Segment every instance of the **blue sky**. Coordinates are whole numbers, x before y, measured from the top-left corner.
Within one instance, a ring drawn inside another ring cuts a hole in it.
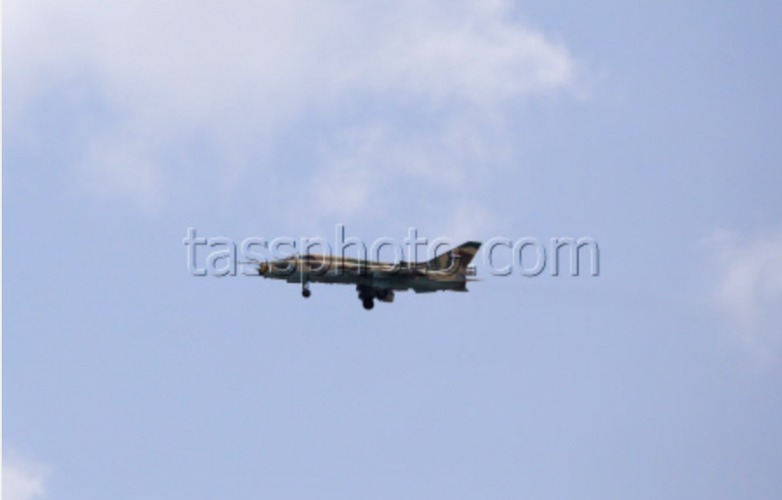
[[[91,1],[8,1],[4,7],[4,494],[11,500],[86,498],[418,498],[437,499],[774,498],[782,489],[782,210],[779,130],[782,126],[782,51],[777,24],[782,8],[771,2],[443,2],[226,2],[139,1],[120,6]],[[403,239],[412,225],[428,238],[445,235],[456,239],[593,237],[601,246],[601,276],[490,277],[482,265],[469,294],[398,295],[395,302],[364,311],[351,288],[316,286],[306,302],[295,286],[250,278],[196,278],[188,274],[183,239],[189,226],[208,237],[331,236],[337,223],[368,242],[383,235]]]

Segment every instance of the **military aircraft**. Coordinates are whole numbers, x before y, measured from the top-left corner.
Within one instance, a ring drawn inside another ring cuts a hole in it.
[[[374,307],[374,299],[389,303],[394,301],[394,292],[412,290],[417,293],[425,293],[439,291],[450,291],[467,292],[466,283],[477,280],[468,278],[475,275],[475,267],[468,267],[480,247],[480,242],[467,242],[426,262],[407,262],[391,263],[352,258],[318,254],[296,254],[268,263],[261,263],[258,268],[259,275],[265,278],[285,280],[289,283],[301,283],[303,297],[308,298],[311,294],[309,283],[346,284],[355,284],[358,295],[365,309],[370,310]]]

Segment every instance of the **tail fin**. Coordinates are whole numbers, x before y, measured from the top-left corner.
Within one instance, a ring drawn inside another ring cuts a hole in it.
[[[437,270],[450,272],[452,274],[467,274],[467,267],[477,253],[481,245],[480,242],[469,241],[463,244],[430,260],[427,264],[429,270]]]

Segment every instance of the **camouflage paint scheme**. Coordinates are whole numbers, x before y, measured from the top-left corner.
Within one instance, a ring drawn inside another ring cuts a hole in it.
[[[262,263],[258,268],[259,275],[265,278],[285,280],[289,283],[301,283],[303,297],[310,297],[309,283],[344,284],[354,284],[365,309],[372,309],[375,299],[385,302],[393,302],[395,291],[406,291],[411,289],[417,293],[425,293],[439,291],[449,291],[468,292],[466,285],[468,281],[476,281],[467,277],[474,276],[474,269],[468,267],[482,244],[478,242],[467,242],[424,263],[402,261],[398,264],[345,257],[318,254],[294,255],[268,263]]]

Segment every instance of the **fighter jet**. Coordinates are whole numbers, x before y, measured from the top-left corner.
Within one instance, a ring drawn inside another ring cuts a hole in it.
[[[289,283],[301,284],[303,297],[307,298],[311,296],[310,283],[342,284],[355,285],[358,296],[366,310],[373,309],[375,299],[388,303],[393,302],[395,292],[411,290],[417,293],[426,293],[438,291],[448,291],[467,292],[466,283],[477,280],[468,278],[475,275],[475,267],[468,267],[480,247],[480,242],[467,242],[426,262],[405,262],[393,263],[318,254],[296,254],[268,263],[260,263],[257,273],[265,278],[285,280]]]

